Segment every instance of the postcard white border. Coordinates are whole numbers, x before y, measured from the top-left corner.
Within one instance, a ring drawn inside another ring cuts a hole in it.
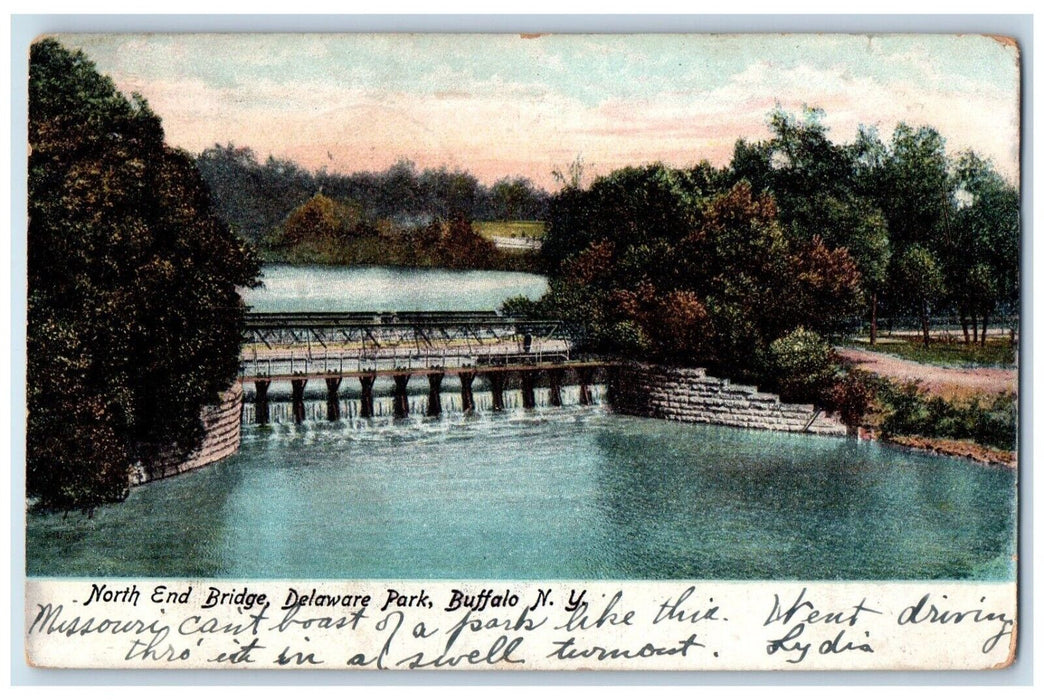
[[[267,16],[24,15],[11,17],[11,203],[25,201],[25,56],[31,39],[41,32],[104,31],[136,32],[147,31],[446,31],[759,32],[797,31],[806,32],[943,32],[996,33],[1015,37],[1022,47],[1024,64],[1023,117],[1023,271],[1024,289],[1021,379],[1020,463],[1028,466],[1020,472],[1020,643],[1017,662],[1007,670],[968,674],[885,672],[762,674],[738,673],[689,674],[681,681],[677,673],[635,672],[645,683],[734,685],[809,684],[1024,685],[1032,682],[1033,652],[1032,466],[1034,422],[1032,403],[1034,303],[1032,228],[1033,157],[1033,37],[1031,16],[964,15],[908,16],[887,15],[723,16],[556,16],[534,15],[469,16],[372,15],[362,16]],[[172,676],[156,672],[91,671],[62,672],[61,680],[51,672],[25,668],[21,625],[11,625],[11,680],[16,684],[71,683],[93,685],[159,684],[264,684],[271,681],[227,672],[188,672]],[[11,206],[11,391],[11,465],[24,465],[24,355],[25,213],[20,207]],[[21,620],[24,601],[24,539],[24,470],[11,468],[11,621]],[[570,672],[569,684],[620,683],[620,674]],[[538,674],[510,672],[496,676],[496,682],[539,684]],[[452,684],[453,673],[443,680],[396,675],[394,683],[414,685],[423,683]],[[315,680],[296,673],[294,683],[309,684],[331,683],[328,673]],[[341,683],[363,682],[349,674],[334,681]]]

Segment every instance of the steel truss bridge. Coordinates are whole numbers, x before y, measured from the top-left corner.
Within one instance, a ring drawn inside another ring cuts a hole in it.
[[[554,320],[537,320],[488,312],[349,312],[249,313],[246,319],[246,330],[241,361],[241,379],[346,376],[365,374],[387,375],[405,371],[439,370],[454,373],[459,370],[505,368],[515,365],[529,366],[571,364],[572,343],[561,322]]]
[[[589,389],[595,370],[606,363],[572,357],[573,343],[564,324],[556,320],[534,319],[491,312],[346,312],[248,313],[241,362],[239,382],[254,384],[257,422],[268,422],[267,393],[272,381],[291,382],[295,420],[303,420],[304,385],[311,379],[326,380],[329,420],[339,419],[338,392],[343,378],[357,377],[362,387],[361,417],[373,416],[373,381],[380,375],[395,379],[395,415],[404,416],[407,410],[406,387],[412,375],[426,375],[429,385],[428,415],[437,415],[441,410],[439,392],[443,376],[455,373],[461,380],[462,405],[469,411],[474,407],[471,386],[477,374],[485,377],[493,394],[493,410],[502,410],[504,386],[513,375],[521,384],[524,406],[531,409],[537,373],[546,372],[551,388],[551,405],[561,405],[560,389],[570,369],[579,385],[582,404],[590,401]]]

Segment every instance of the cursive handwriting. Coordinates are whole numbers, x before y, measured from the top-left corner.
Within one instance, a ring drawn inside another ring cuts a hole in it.
[[[983,655],[991,652],[1004,637],[1011,637],[1015,622],[1003,612],[988,612],[980,608],[957,611],[949,610],[930,601],[931,594],[925,594],[918,602],[903,609],[898,616],[897,621],[899,625],[918,624],[948,624],[957,625],[967,622],[978,624],[987,623],[999,624],[996,633],[986,638],[981,648]],[[984,603],[986,599],[982,597],[979,603]],[[943,600],[948,597],[943,595]]]
[[[807,629],[814,624],[852,627],[857,625],[861,613],[880,615],[884,614],[866,606],[866,597],[849,609],[831,611],[820,611],[811,600],[806,599],[807,588],[803,588],[788,608],[783,608],[778,594],[773,595],[773,607],[762,626],[779,624],[791,626],[781,637],[768,639],[766,653],[770,656],[780,652],[791,655],[785,661],[794,665],[803,662],[815,643],[804,636]],[[820,655],[834,655],[849,652],[875,653],[869,642],[854,642],[847,638],[843,628],[833,636],[822,639],[817,648]],[[868,637],[870,632],[863,632]]]
[[[117,619],[91,617],[84,620],[78,615],[70,619],[63,618],[64,608],[61,604],[54,606],[47,604],[37,604],[38,612],[26,634],[61,635],[66,637],[85,636],[95,634],[133,635],[135,636],[150,635],[152,643],[157,644],[166,639],[171,630],[169,626],[157,619],[145,620],[135,618]]]
[[[690,648],[706,646],[696,641],[697,635],[692,633],[687,639],[679,641],[677,646],[671,647],[659,647],[652,643],[646,643],[637,649],[629,648],[613,648],[595,645],[588,647],[577,647],[575,636],[565,640],[551,642],[556,648],[546,657],[564,660],[579,659],[589,659],[600,661],[620,659],[629,659],[679,655],[686,656]]]
[[[635,610],[627,610],[623,612],[613,610],[622,598],[623,592],[618,590],[612,597],[599,615],[592,620],[587,613],[589,605],[586,600],[578,602],[572,610],[566,623],[555,627],[556,631],[563,629],[567,631],[586,630],[608,626],[624,625],[629,626],[633,624]]]
[[[713,606],[703,611],[691,609],[687,610],[681,607],[695,592],[695,586],[690,586],[675,599],[669,599],[660,605],[660,607],[653,620],[653,624],[658,624],[664,621],[687,622],[694,624],[701,621],[716,621],[721,619],[717,617],[719,610],[719,606]],[[709,602],[714,602],[712,597]]]
[[[629,583],[484,586],[480,583],[392,583],[313,584],[262,582],[137,582],[41,584],[28,580],[43,592],[29,595],[25,620],[27,650],[44,664],[106,664],[125,667],[345,668],[404,669],[705,668],[732,669],[745,667],[886,668],[894,665],[929,666],[940,647],[952,653],[954,667],[979,667],[1014,644],[1017,628],[1011,586],[985,585],[969,598],[967,587],[953,591],[953,582],[871,586],[856,584],[782,583],[751,586],[726,582],[665,582],[634,587]],[[45,598],[50,589],[62,596]]]

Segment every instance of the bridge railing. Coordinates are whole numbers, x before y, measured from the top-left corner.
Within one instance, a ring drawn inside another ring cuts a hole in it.
[[[419,339],[430,345],[459,342],[484,344],[489,341],[500,342],[508,338],[524,337],[568,339],[569,332],[560,321],[502,314],[495,311],[433,311],[424,312],[251,312],[246,315],[244,343],[268,348],[296,346],[359,344],[389,345]]]
[[[397,347],[374,350],[346,352],[296,352],[292,350],[287,354],[248,357],[241,361],[240,373],[242,377],[260,377],[306,375],[340,375],[384,371],[429,371],[434,370],[513,366],[518,365],[542,365],[566,363],[570,361],[570,346],[566,343],[534,343],[528,351],[521,349],[517,350],[491,346],[483,348],[428,350],[419,353],[415,348]]]

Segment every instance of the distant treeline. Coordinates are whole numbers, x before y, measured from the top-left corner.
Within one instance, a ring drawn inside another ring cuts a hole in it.
[[[405,231],[423,228],[437,221],[446,222],[462,218],[469,221],[542,220],[546,216],[550,195],[524,178],[503,178],[487,188],[469,173],[445,168],[419,170],[409,160],[401,160],[383,172],[331,173],[323,169],[313,173],[291,161],[270,157],[262,163],[251,149],[227,145],[208,148],[197,157],[196,163],[212,194],[217,212],[242,237],[263,249],[278,235],[290,214],[318,193],[357,210],[358,218],[369,225],[382,228],[392,227]]]
[[[391,219],[380,219],[376,223],[364,217],[360,206],[346,204],[319,193],[294,209],[282,224],[263,239],[262,254],[265,260],[295,264],[358,265],[373,265],[424,268],[539,271],[541,261],[536,253],[499,250],[492,241],[479,234],[463,214],[452,214],[448,219],[434,218],[427,224],[396,225]]]

